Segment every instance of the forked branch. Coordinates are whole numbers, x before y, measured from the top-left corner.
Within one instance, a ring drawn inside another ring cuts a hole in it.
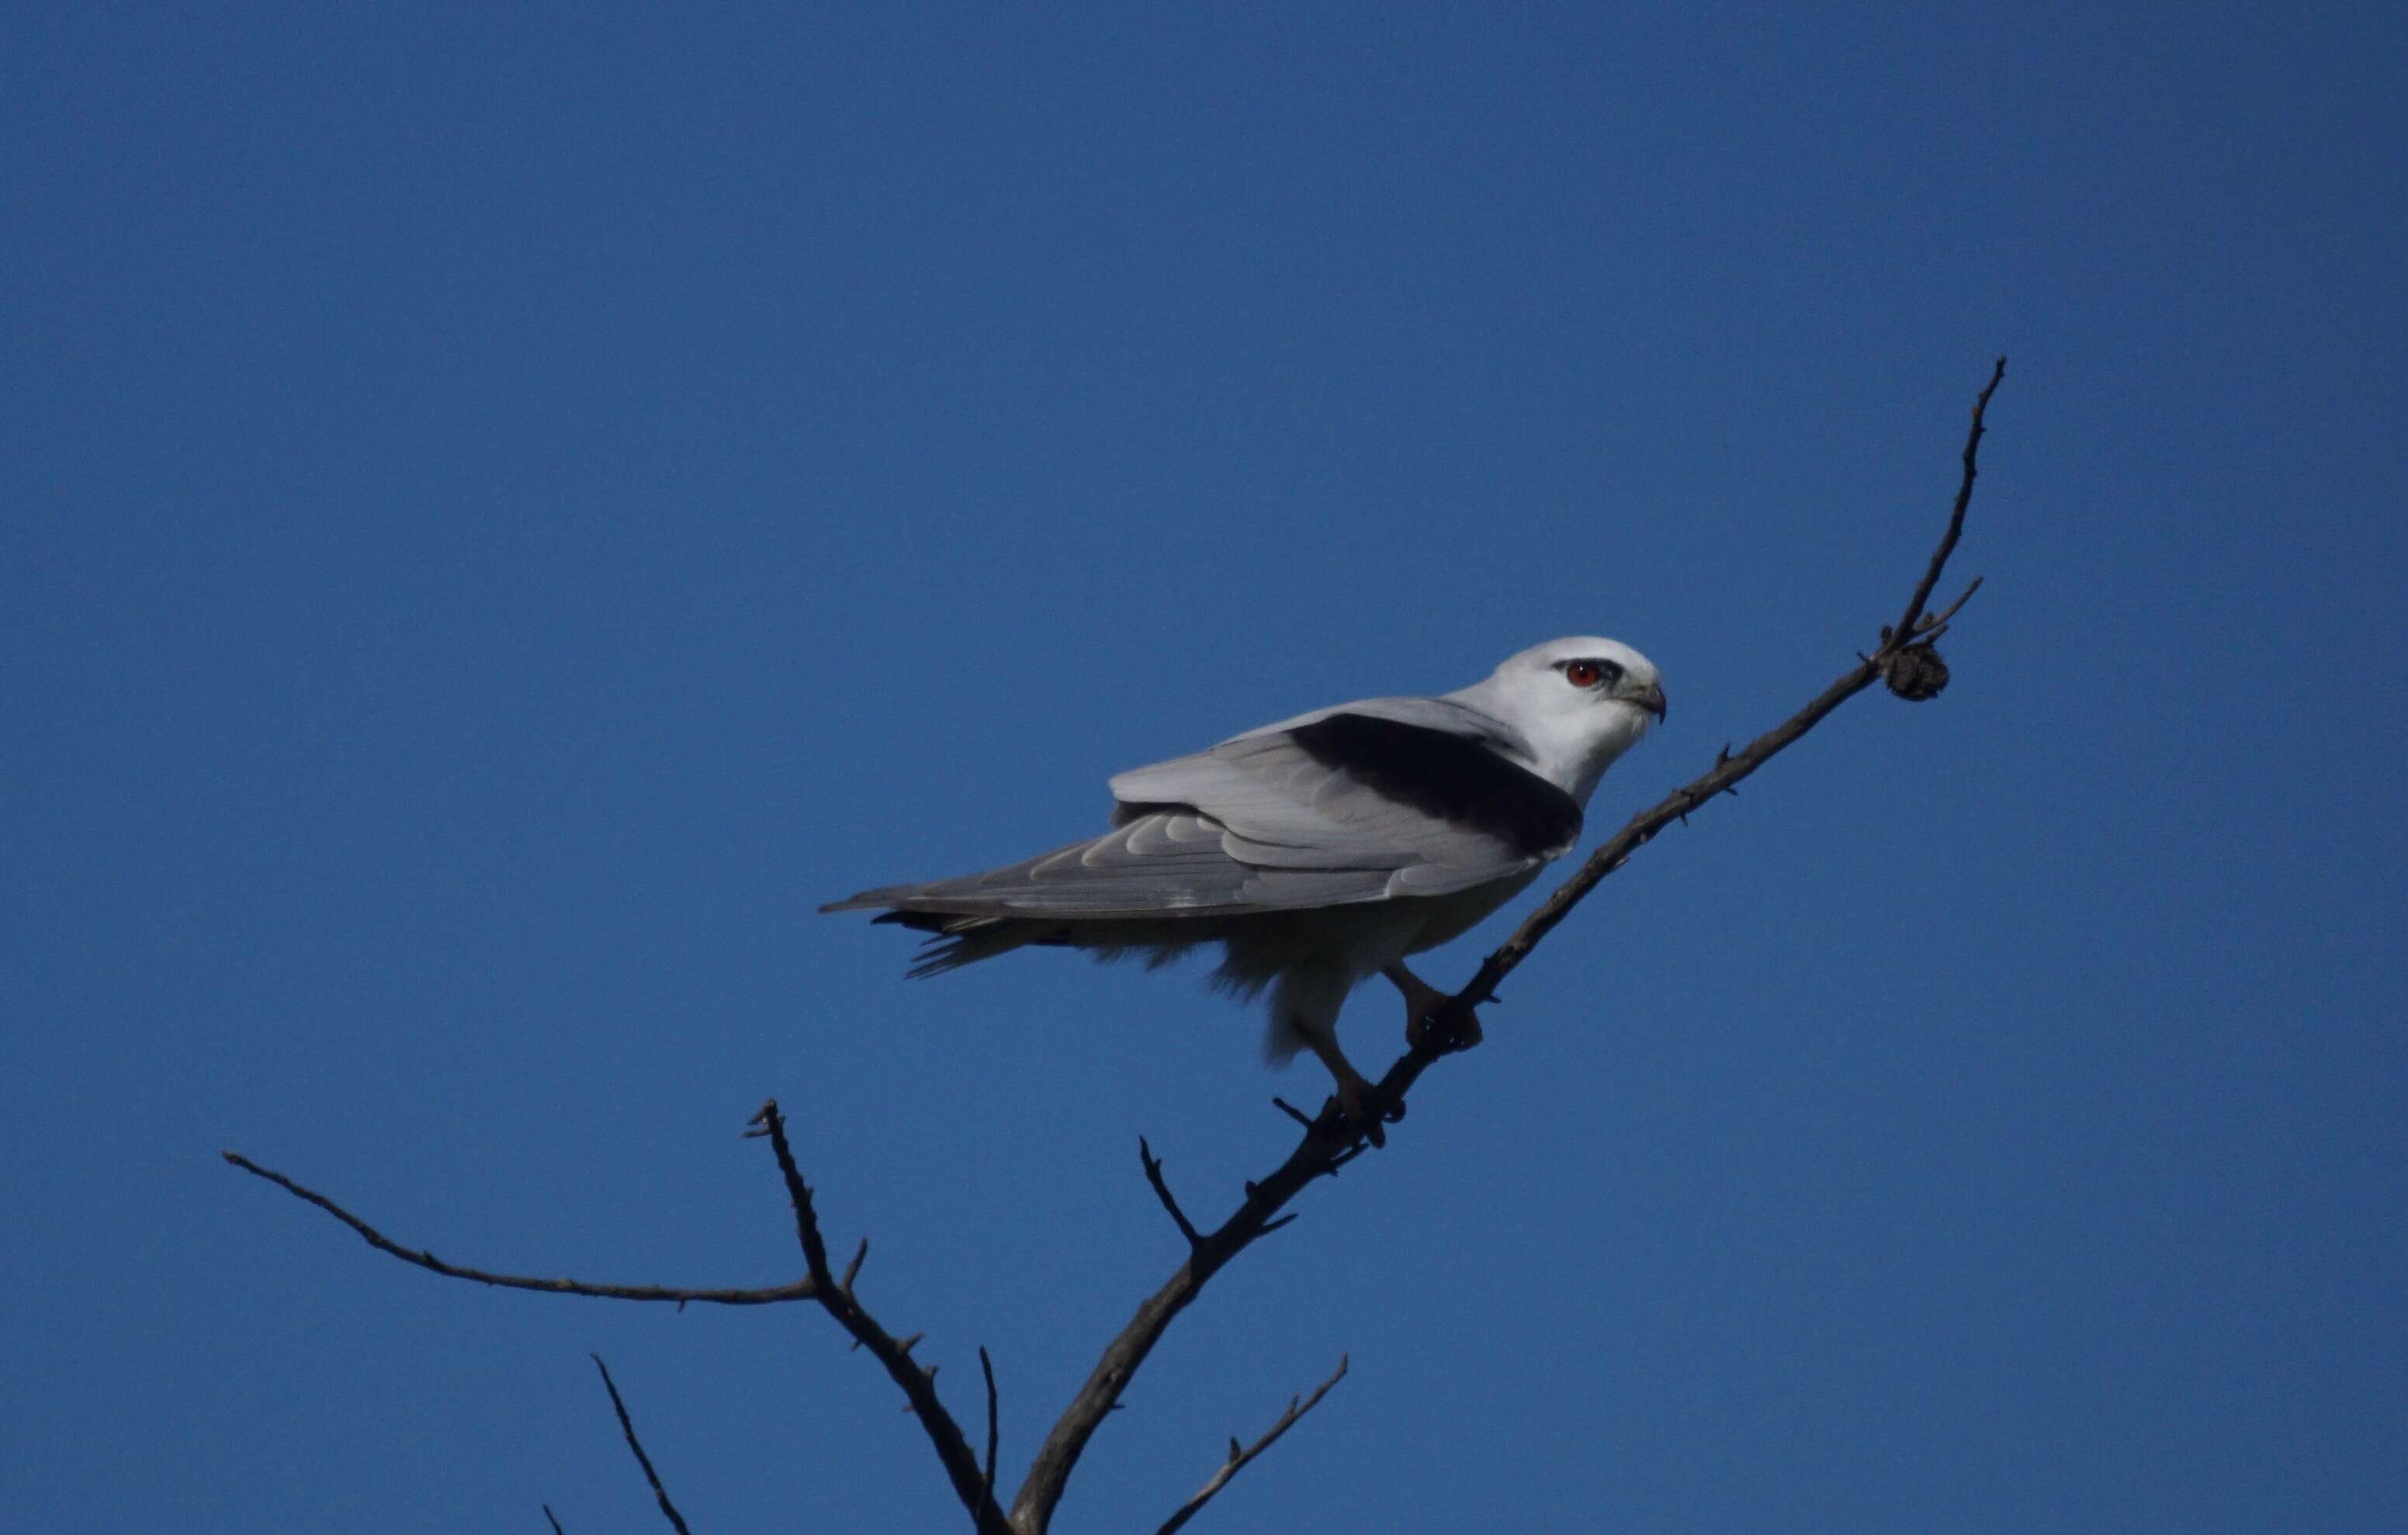
[[[771,1099],[753,1118],[751,1133],[768,1140],[788,1197],[808,1270],[806,1278],[786,1285],[755,1289],[697,1288],[622,1284],[509,1274],[452,1264],[426,1251],[407,1249],[327,1197],[230,1150],[222,1154],[227,1162],[328,1212],[381,1252],[439,1275],[491,1285],[613,1299],[748,1305],[796,1300],[816,1300],[859,1346],[871,1354],[903,1391],[960,1499],[982,1535],[1003,1535],[1010,1528],[993,1492],[996,1405],[991,1367],[987,1370],[989,1426],[987,1460],[982,1467],[935,1390],[936,1366],[921,1366],[910,1355],[919,1334],[899,1341],[880,1325],[855,1296],[854,1284],[868,1244],[864,1241],[840,1279],[832,1271],[809,1186],[799,1174],[777,1104]],[[653,1475],[606,1369],[603,1372],[624,1431],[650,1478]],[[684,1528],[665,1492],[659,1493],[665,1513]]]
[[[1227,1457],[1211,1479],[1161,1526],[1156,1535],[1170,1535],[1184,1526],[1246,1466],[1264,1452],[1301,1418],[1312,1411],[1346,1374],[1350,1361],[1342,1354],[1335,1371],[1305,1399],[1292,1397],[1286,1409],[1269,1429],[1250,1445],[1241,1447],[1234,1437],[1230,1441]]]
[[[853,1286],[868,1244],[864,1241],[840,1278],[832,1271],[809,1188],[796,1166],[774,1099],[754,1117],[755,1133],[769,1140],[788,1197],[809,1273],[793,1284],[750,1290],[617,1284],[507,1274],[455,1265],[395,1242],[325,1197],[230,1151],[226,1161],[327,1212],[380,1252],[440,1275],[491,1285],[619,1299],[748,1305],[815,1300],[899,1385],[980,1535],[1042,1535],[1086,1444],[1169,1325],[1219,1270],[1257,1240],[1296,1217],[1282,1211],[1313,1180],[1332,1174],[1366,1151],[1364,1137],[1331,1106],[1312,1119],[1281,1103],[1303,1126],[1303,1138],[1278,1169],[1246,1188],[1239,1207],[1213,1231],[1199,1231],[1171,1195],[1158,1157],[1140,1140],[1144,1175],[1189,1246],[1183,1261],[1114,1337],[1037,1453],[1007,1518],[994,1496],[997,1407],[991,1360],[980,1351],[987,1395],[986,1453],[982,1463],[935,1392],[935,1369],[910,1357],[919,1335],[897,1341],[858,1302]],[[1909,699],[1932,696],[1946,683],[1946,669],[1931,648],[1980,581],[1936,616],[1926,611],[1961,536],[1974,483],[1985,409],[2004,376],[2003,356],[1977,398],[1961,456],[1962,475],[1946,528],[1897,624],[1883,627],[1876,648],[1789,717],[1734,753],[1726,747],[1709,770],[1629,819],[1489,955],[1466,985],[1439,1009],[1374,1089],[1374,1108],[1400,1117],[1408,1092],[1429,1067],[1477,1039],[1471,1013],[1589,892],[1660,833],[1728,792],[1877,680]],[[1252,1447],[1235,1444],[1220,1470],[1161,1528],[1175,1531],[1319,1402],[1347,1371],[1343,1357],[1335,1374],[1287,1411]],[[609,1387],[624,1428],[672,1523],[684,1528],[643,1454],[614,1386]]]
[[[221,1153],[224,1161],[322,1210],[350,1227],[371,1246],[405,1262],[440,1275],[493,1286],[621,1300],[752,1306],[816,1298],[818,1284],[812,1278],[777,1286],[752,1288],[695,1288],[645,1284],[626,1284],[502,1273],[448,1263],[428,1251],[407,1249],[325,1196],[230,1150]]]
[[[1961,459],[1962,476],[1943,537],[1916,584],[1900,624],[1884,628],[1878,646],[1788,718],[1733,753],[1727,748],[1708,771],[1627,820],[1484,961],[1469,982],[1431,1017],[1422,1040],[1390,1066],[1374,1090],[1374,1108],[1400,1116],[1408,1092],[1425,1070],[1460,1046],[1476,1002],[1486,998],[1588,893],[1667,827],[1699,811],[1746,779],[1853,697],[1882,679],[1901,653],[1928,650],[1942,624],[1919,625],[1925,609],[1959,539],[1971,496],[1986,408],[2004,373],[2007,359],[2000,356],[1974,405]],[[1277,1213],[1314,1179],[1332,1173],[1362,1151],[1363,1140],[1333,1103],[1307,1126],[1300,1142],[1272,1174],[1247,1186],[1244,1200],[1221,1227],[1192,1240],[1190,1255],[1113,1339],[1041,1446],[1013,1505],[1011,1525],[1024,1535],[1044,1531],[1087,1442],[1168,1326],[1221,1268],[1266,1232],[1291,1218]]]
[[[935,1389],[936,1366],[920,1366],[910,1354],[920,1334],[899,1341],[884,1329],[855,1298],[849,1270],[846,1283],[839,1284],[830,1269],[824,1241],[819,1230],[810,1190],[802,1178],[789,1145],[784,1120],[773,1098],[753,1116],[754,1133],[768,1139],[793,1208],[798,1239],[816,1286],[814,1298],[859,1346],[873,1356],[903,1391],[940,1462],[956,1495],[982,1535],[1002,1535],[1010,1528],[992,1492],[992,1471],[982,1469],[961,1427],[943,1405]]]

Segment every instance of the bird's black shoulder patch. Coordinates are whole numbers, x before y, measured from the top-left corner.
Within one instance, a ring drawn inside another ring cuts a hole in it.
[[[1340,771],[1381,796],[1421,812],[1498,838],[1527,858],[1555,857],[1577,840],[1584,822],[1581,807],[1567,792],[1469,738],[1441,730],[1373,716],[1340,712],[1289,730],[1288,734],[1314,763]]]
[[[1124,827],[1148,816],[1163,813],[1195,813],[1196,807],[1182,803],[1169,802],[1115,802],[1109,824],[1115,828]]]

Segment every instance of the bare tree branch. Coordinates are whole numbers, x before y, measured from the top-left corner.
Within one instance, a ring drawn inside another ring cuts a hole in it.
[[[629,1413],[604,1363],[598,1355],[592,1355],[600,1372],[626,1441],[653,1491],[663,1513],[679,1535],[691,1535],[689,1528],[670,1499],[638,1437]]]
[[[1182,1209],[1167,1184],[1160,1160],[1152,1155],[1147,1140],[1140,1135],[1140,1143],[1141,1164],[1146,1177],[1154,1191],[1192,1250],[1202,1241],[1197,1231]]]
[[[818,1226],[810,1190],[798,1170],[778,1104],[771,1098],[753,1118],[755,1133],[768,1139],[795,1213],[796,1231],[815,1288],[813,1297],[855,1342],[873,1356],[903,1391],[945,1470],[956,1495],[982,1535],[1001,1535],[1010,1528],[959,1425],[941,1403],[934,1385],[936,1366],[922,1367],[909,1356],[920,1334],[899,1341],[886,1331],[855,1298],[850,1281],[840,1284],[830,1270],[825,1244]]]
[[[554,1535],[565,1535],[565,1530],[548,1504],[542,1505],[542,1510],[552,1530]]]
[[[830,1269],[808,1188],[796,1166],[781,1115],[773,1099],[753,1118],[759,1133],[769,1140],[786,1187],[810,1273],[795,1284],[757,1289],[694,1288],[602,1284],[568,1279],[506,1274],[451,1264],[427,1252],[405,1248],[331,1199],[231,1150],[221,1154],[227,1162],[330,1213],[380,1251],[437,1274],[494,1286],[617,1299],[750,1305],[817,1299],[859,1347],[867,1347],[903,1389],[910,1411],[918,1415],[961,1499],[982,1532],[1002,1532],[1010,1528],[993,1494],[991,1448],[988,1470],[981,1471],[960,1429],[943,1407],[934,1389],[935,1367],[922,1367],[909,1356],[920,1335],[898,1341],[887,1333],[856,1300],[852,1290],[868,1246],[865,1239],[839,1283]]]
[[[1185,1525],[1248,1464],[1257,1457],[1322,1400],[1347,1372],[1350,1361],[1343,1354],[1335,1371],[1306,1399],[1292,1398],[1286,1409],[1270,1428],[1252,1444],[1241,1449],[1233,1436],[1230,1442],[1228,1457],[1211,1479],[1158,1528],[1157,1535],[1171,1535]]]
[[[1899,624],[1891,631],[1899,645],[1915,638],[1917,624],[1926,605],[1960,538],[1977,474],[1976,462],[1980,441],[1985,433],[1984,417],[1991,396],[2003,379],[2007,359],[2002,355],[1995,361],[1993,374],[1974,402],[1969,434],[1960,456],[1962,476],[1946,531]]]
[[[1962,477],[1944,536],[1928,563],[1899,624],[1883,629],[1880,645],[1786,720],[1732,753],[1727,746],[1708,771],[1632,817],[1488,955],[1469,982],[1433,1014],[1416,1042],[1387,1069],[1371,1095],[1372,1111],[1400,1117],[1409,1090],[1430,1065],[1478,1039],[1473,1011],[1589,892],[1663,830],[1727,793],[1885,674],[1886,667],[1908,651],[1927,653],[1939,625],[1916,626],[1956,544],[1971,500],[1986,407],[2004,372],[2007,359],[2000,357],[1973,408],[1961,460]],[[1284,1162],[1267,1178],[1247,1186],[1244,1200],[1221,1227],[1194,1241],[1189,1256],[1113,1338],[1041,1445],[1012,1506],[1011,1527],[1022,1535],[1045,1532],[1083,1448],[1168,1326],[1217,1271],[1254,1241],[1287,1219],[1277,1212],[1315,1178],[1332,1174],[1360,1150],[1362,1136],[1331,1101]]]
[[[998,1396],[993,1365],[987,1349],[982,1344],[979,1354],[985,1388],[987,1431],[982,1478],[988,1499],[992,1499],[997,1457],[999,1423]]]
[[[769,1139],[792,1207],[809,1276],[787,1285],[752,1289],[688,1289],[508,1275],[462,1267],[399,1245],[325,1197],[230,1151],[225,1160],[335,1215],[376,1249],[440,1275],[506,1287],[622,1299],[748,1305],[814,1299],[900,1386],[980,1535],[1043,1535],[1083,1449],[1169,1325],[1219,1270],[1258,1239],[1297,1218],[1283,1208],[1317,1177],[1331,1176],[1368,1149],[1364,1126],[1345,1120],[1334,1099],[1314,1118],[1276,1098],[1273,1103],[1304,1127],[1301,1141],[1268,1178],[1245,1184],[1243,1201],[1214,1231],[1199,1233],[1171,1194],[1158,1160],[1141,1137],[1140,1160],[1148,1182],[1189,1244],[1188,1256],[1115,1336],[1040,1446],[1007,1518],[994,1494],[998,1428],[997,1396],[991,1358],[980,1348],[987,1401],[986,1454],[982,1466],[935,1391],[936,1366],[920,1367],[910,1356],[921,1334],[896,1341],[858,1303],[853,1288],[869,1246],[864,1239],[840,1279],[832,1272],[809,1187],[797,1169],[776,1101],[765,1103],[751,1132]],[[1589,892],[1666,828],[1727,793],[1876,680],[1909,700],[1936,696],[1948,674],[1933,646],[1981,581],[1935,616],[1925,611],[1962,533],[1972,493],[1986,407],[2005,372],[2002,356],[1974,404],[1949,524],[1898,624],[1882,628],[1876,649],[1787,719],[1734,753],[1727,744],[1708,771],[1632,817],[1486,957],[1469,983],[1409,1033],[1409,1049],[1386,1071],[1370,1095],[1374,1115],[1401,1119],[1408,1092],[1431,1065],[1481,1040],[1475,1010]],[[1173,1531],[1325,1397],[1348,1370],[1343,1356],[1336,1372],[1248,1448],[1237,1446],[1213,1478],[1162,1528]],[[674,1526],[685,1529],[637,1439],[624,1403],[602,1368],[624,1433]]]
[[[572,1279],[510,1275],[454,1265],[436,1257],[430,1251],[406,1249],[326,1197],[230,1150],[221,1154],[229,1164],[275,1184],[338,1219],[378,1250],[437,1274],[489,1285],[559,1294],[649,1302],[704,1303],[736,1306],[762,1305],[816,1298],[817,1283],[810,1278],[784,1285],[758,1288],[695,1288],[595,1283]]]

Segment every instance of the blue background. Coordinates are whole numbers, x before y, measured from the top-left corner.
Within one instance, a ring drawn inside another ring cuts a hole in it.
[[[1148,1528],[1347,1351],[1354,1373],[1206,1517],[1218,1529],[2375,1529],[2408,1498],[2408,1154],[2400,806],[2408,15],[2395,6],[1882,10],[1102,7],[1014,21],[980,7],[18,7],[1,34],[6,843],[0,1500],[33,1528],[392,1530],[658,1528],[585,1356],[605,1355],[696,1528],[883,1530],[963,1525],[896,1394],[815,1310],[679,1312],[479,1290],[402,1267],[216,1156],[236,1146],[456,1260],[598,1278],[769,1284],[798,1269],[777,1179],[744,1117],[781,1099],[837,1247],[874,1236],[863,1293],[976,1420],[976,1345],[999,1366],[1008,1482],[1107,1338],[1180,1256],[1134,1155],[1144,1132],[1200,1219],[1288,1149],[1271,1092],[1319,1101],[1320,1074],[1261,1068],[1257,1023],[1197,982],[1045,954],[907,984],[905,939],[811,909],[865,885],[996,864],[1097,827],[1109,773],[1340,698],[1453,688],[1552,635],[1607,632],[1660,663],[1672,716],[1602,787],[1591,824],[1608,827],[1819,690],[1899,607],[1942,522],[1967,409],[1996,352],[2012,354],[1958,575],[1989,578],[1948,647],[1956,685],[1922,708],[1871,695],[1612,880],[1508,984],[1486,1047],[1431,1076],[1389,1150],[1325,1185],[1180,1322],[1081,1467],[1059,1528]],[[1367,1065],[1394,1053],[1394,1000],[1366,991],[1347,1032]],[[1503,917],[1424,968],[1461,982]]]

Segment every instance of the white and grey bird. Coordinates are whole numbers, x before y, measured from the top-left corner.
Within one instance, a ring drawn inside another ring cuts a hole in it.
[[[1625,644],[1591,636],[1555,639],[1510,656],[1484,681],[1439,697],[1380,697],[1315,710],[1240,735],[1208,750],[1114,776],[1111,831],[1008,867],[946,880],[870,889],[823,911],[883,910],[881,918],[934,935],[911,975],[935,975],[1026,945],[1059,945],[1161,964],[1204,943],[1224,946],[1215,983],[1246,997],[1269,990],[1268,1053],[1279,1062],[1310,1046],[1332,1072],[1346,1113],[1377,1135],[1365,1112],[1369,1084],[1339,1050],[1337,1022],[1347,995],[1364,978],[1383,973],[1405,994],[1410,1029],[1444,996],[1405,968],[1404,958],[1459,936],[1526,887],[1541,868],[1576,844],[1585,806],[1606,768],[1667,712],[1656,667]]]

